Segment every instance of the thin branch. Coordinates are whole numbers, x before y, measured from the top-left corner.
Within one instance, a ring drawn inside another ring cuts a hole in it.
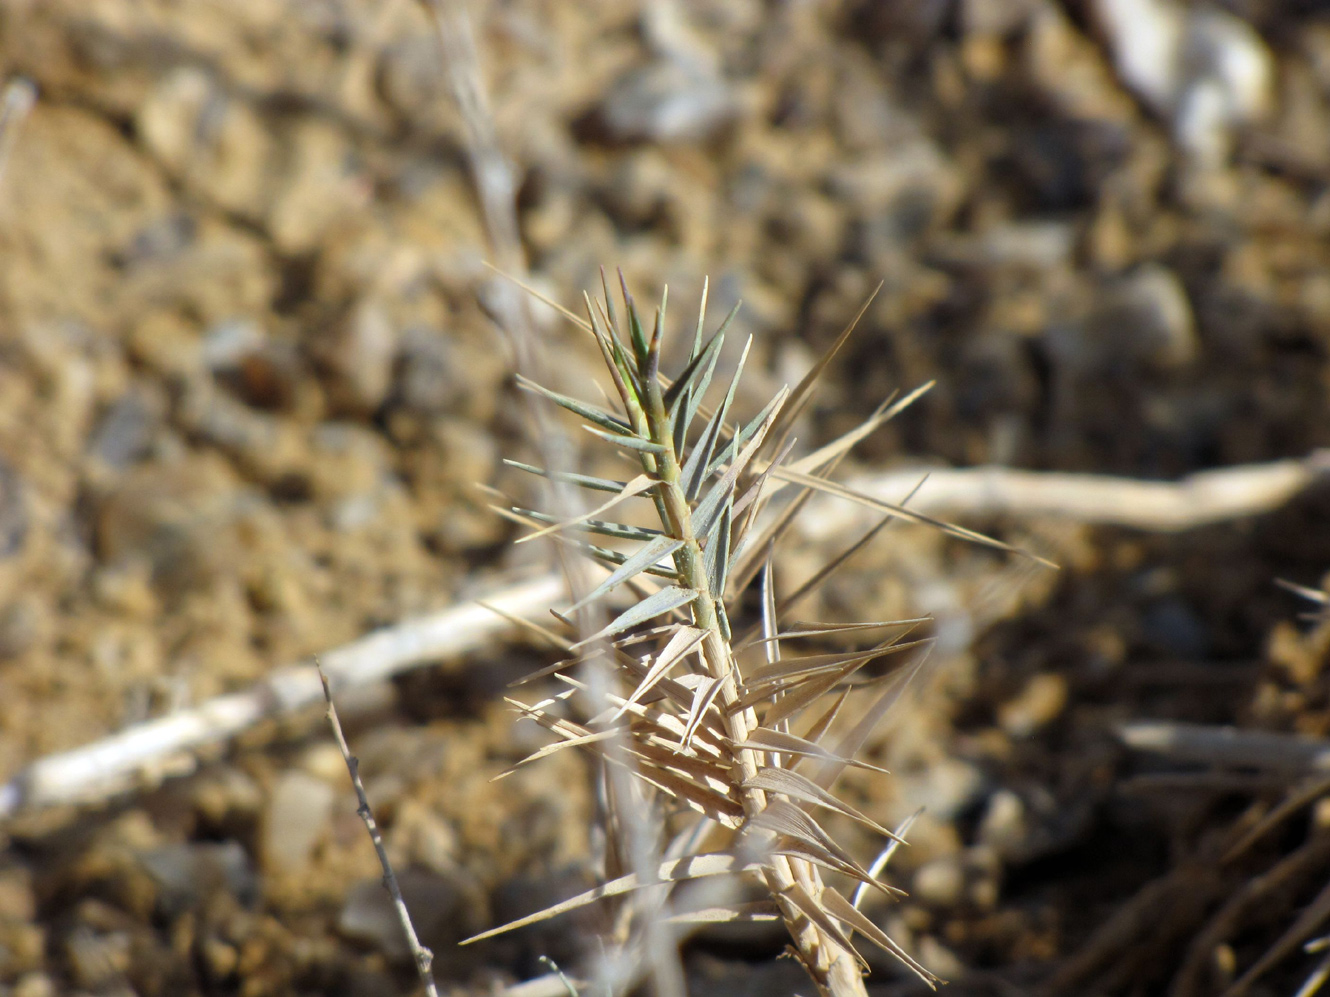
[[[1162,756],[1176,764],[1215,766],[1299,775],[1330,770],[1330,741],[1285,733],[1163,721],[1146,721],[1123,724],[1118,731],[1119,737],[1130,749]]]
[[[136,786],[158,784],[163,777],[193,770],[193,753],[228,740],[268,718],[287,716],[316,704],[322,696],[318,673],[310,664],[297,664],[278,669],[265,680],[241,692],[215,697],[196,707],[137,724],[85,746],[37,760],[0,788],[0,820],[22,811],[55,805],[100,802]],[[411,669],[487,647],[514,628],[508,619],[476,604],[464,603],[438,613],[380,630],[322,655],[323,667],[340,691],[372,685]],[[531,619],[544,618],[550,606],[565,595],[564,581],[551,573],[485,596],[485,601],[514,616]]]
[[[1174,482],[1146,481],[1100,475],[1026,471],[994,466],[965,469],[932,469],[926,484],[911,502],[911,508],[926,513],[976,517],[1007,516],[1022,519],[1053,517],[1091,525],[1109,525],[1171,533],[1232,519],[1265,513],[1281,506],[1319,479],[1330,475],[1330,450],[1318,450],[1304,458],[1229,467],[1199,472]],[[880,500],[896,501],[916,484],[923,469],[912,467],[846,481],[846,487]],[[833,515],[820,499],[808,514],[807,534],[814,539],[843,528],[843,504]]]
[[[327,717],[344,760],[359,803],[357,812],[365,825],[384,873],[383,882],[392,899],[393,905],[423,986],[428,997],[439,997],[431,969],[434,956],[431,950],[420,943],[376,822],[358,771],[359,761],[350,751],[337,712],[327,675],[317,663],[315,665],[327,705]]]

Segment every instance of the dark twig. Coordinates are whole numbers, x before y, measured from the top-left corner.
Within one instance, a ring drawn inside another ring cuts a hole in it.
[[[357,812],[367,828],[383,870],[383,884],[390,894],[410,951],[428,997],[439,997],[431,969],[434,956],[431,950],[420,943],[407,908],[358,772],[358,759],[351,753],[339,720],[327,677],[316,660],[318,671],[327,705],[327,715],[336,740],[344,759],[359,802]]]

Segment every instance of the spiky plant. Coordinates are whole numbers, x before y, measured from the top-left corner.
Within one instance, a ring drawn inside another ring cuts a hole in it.
[[[587,320],[566,313],[594,336],[622,407],[612,413],[522,379],[521,385],[584,419],[590,432],[637,463],[641,472],[626,482],[519,464],[514,466],[560,483],[610,495],[590,513],[562,518],[518,508],[504,512],[609,569],[609,574],[559,617],[574,636],[552,635],[573,653],[539,675],[555,675],[568,689],[535,705],[509,701],[558,738],[525,762],[574,745],[600,754],[611,769],[627,770],[660,806],[696,810],[703,825],[677,837],[651,863],[564,902],[470,939],[490,937],[612,896],[638,893],[657,898],[657,916],[681,883],[727,873],[757,877],[769,899],[689,911],[681,899],[664,913],[673,921],[784,919],[796,953],[823,995],[863,995],[866,964],[851,942],[855,931],[899,959],[931,986],[939,981],[857,908],[865,887],[896,895],[823,829],[814,814],[826,811],[859,823],[895,843],[899,837],[829,792],[847,764],[882,771],[852,758],[899,694],[916,664],[870,679],[861,672],[873,660],[927,643],[905,639],[919,620],[780,628],[777,615],[807,593],[892,518],[934,522],[900,507],[854,495],[826,479],[845,452],[920,393],[884,406],[851,433],[799,460],[790,460],[792,423],[809,400],[814,382],[849,334],[854,321],[796,389],[784,388],[746,425],[730,422],[748,345],[714,412],[704,405],[734,313],[704,339],[706,288],[687,365],[670,381],[660,371],[665,299],[648,329],[625,287],[621,313],[610,300],[586,298]],[[813,490],[861,500],[884,513],[883,522],[778,606],[772,586],[770,552]],[[573,667],[590,661],[610,670],[622,684],[592,704],[588,721],[569,720],[564,700],[588,686]],[[866,650],[788,655],[782,648],[813,638],[877,629],[885,636]],[[623,588],[635,599],[595,634],[577,639],[583,611]],[[853,686],[881,686],[874,700],[835,743],[830,732]],[[747,634],[736,632],[740,598],[760,574],[761,619]],[[656,525],[649,528],[601,519],[613,506],[649,502]],[[853,901],[823,878],[826,870],[857,884]],[[701,852],[704,842],[716,843],[715,825],[729,830],[717,847]],[[612,537],[620,548],[602,546],[586,537]],[[948,532],[992,542],[945,525]]]

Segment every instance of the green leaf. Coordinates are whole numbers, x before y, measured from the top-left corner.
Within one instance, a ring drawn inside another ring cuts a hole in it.
[[[761,412],[735,435],[727,446],[734,445],[741,447],[746,444],[771,415],[773,411],[781,401],[783,395],[777,394],[767,404]],[[725,457],[718,457],[712,461],[707,472],[708,476],[717,472],[725,461]]]
[[[630,337],[636,358],[639,372],[643,372],[647,369],[649,362],[649,344],[638,314],[634,300],[628,291],[624,274],[620,269],[619,277],[623,299],[626,311]]]
[[[674,610],[690,602],[698,596],[696,590],[673,586],[662,589],[625,611],[598,633],[578,643],[575,647],[582,647],[593,642],[610,637],[646,621]]]
[[[713,416],[702,436],[685,463],[680,479],[688,500],[693,502],[699,494],[714,452],[724,428],[725,420],[734,398],[742,371],[753,341],[751,335],[746,343],[722,404]]]
[[[610,499],[594,509],[568,520],[562,520],[519,539],[517,543],[528,542],[541,536],[571,528],[604,512],[626,499],[638,496],[656,486],[659,482],[644,473],[626,484]]]
[[[664,454],[667,449],[666,447],[635,435],[630,436],[608,433],[589,427],[584,427],[589,432],[597,437],[615,445],[636,451],[656,455]]]
[[[618,566],[624,564],[630,555],[620,551],[613,550],[595,545],[588,542],[569,538],[561,538],[564,542],[569,544],[589,558],[608,564]],[[649,565],[643,571],[645,573],[672,580],[678,580],[678,572],[672,568],[667,568],[656,565]]]
[[[767,420],[757,434],[739,454],[731,460],[731,465],[724,475],[713,485],[709,493],[695,508],[693,514],[693,524],[696,535],[707,536],[720,512],[721,505],[729,496],[739,476],[761,446],[765,438],[766,428],[780,411],[780,402],[786,395],[783,387],[774,400],[778,403],[768,413]]]
[[[574,532],[593,533],[628,540],[648,541],[662,535],[660,530],[592,519],[581,522],[572,528]],[[561,526],[563,521],[547,514],[514,506],[513,512],[539,522]]]
[[[665,394],[664,400],[668,410],[673,414],[675,408],[686,395],[692,395],[699,403],[711,380],[725,335],[740,307],[737,303],[717,330],[700,350],[695,349],[693,356]]]
[[[572,472],[553,472],[531,465],[505,458],[502,463],[515,468],[554,481],[575,485],[597,491],[618,492],[626,486],[627,482],[589,476]]]
[[[710,590],[715,597],[719,598],[723,596],[729,562],[731,537],[732,503],[727,502],[725,507],[715,526],[706,538],[706,545],[704,549],[704,563]]]
[[[525,390],[542,395],[556,404],[572,412],[615,435],[632,434],[632,429],[624,420],[579,400],[553,391],[519,374],[517,378],[518,385]]]
[[[661,536],[648,543],[622,563],[620,567],[585,596],[567,610],[570,614],[611,591],[620,584],[642,572],[648,567],[656,565],[658,561],[672,554],[683,546],[683,541],[666,536]]]
[[[663,288],[661,302],[656,314],[651,339],[648,345],[647,356],[647,362],[644,370],[643,379],[644,384],[650,385],[655,383],[659,375],[660,354],[664,332],[664,326],[668,295],[668,284]]]

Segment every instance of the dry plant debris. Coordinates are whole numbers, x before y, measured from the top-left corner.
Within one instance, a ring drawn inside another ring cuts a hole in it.
[[[855,932],[900,960],[931,986],[939,980],[823,877],[824,870],[891,895],[900,893],[864,867],[819,824],[815,814],[827,810],[862,824],[895,843],[899,837],[830,792],[855,755],[926,657],[927,640],[907,640],[920,619],[781,630],[772,582],[771,550],[792,523],[792,514],[760,517],[773,477],[790,486],[784,513],[795,513],[815,490],[846,497],[850,494],[826,478],[853,444],[900,409],[887,404],[858,428],[799,461],[789,462],[792,422],[810,398],[816,379],[853,328],[853,322],[795,389],[784,388],[747,424],[729,423],[744,356],[710,417],[703,407],[734,312],[709,337],[705,337],[706,289],[685,368],[671,381],[660,372],[666,297],[648,328],[624,285],[620,312],[606,287],[603,300],[586,299],[587,320],[622,406],[614,412],[522,380],[522,385],[585,420],[587,431],[630,457],[641,471],[626,482],[519,464],[526,471],[610,498],[566,521],[521,507],[503,511],[535,528],[526,539],[546,535],[611,570],[608,576],[557,618],[569,629],[569,656],[543,672],[566,684],[566,690],[531,705],[511,698],[518,711],[558,737],[519,765],[573,746],[591,750],[607,765],[635,775],[631,797],[614,794],[619,825],[638,819],[623,808],[689,810],[732,834],[723,848],[697,851],[708,838],[690,823],[663,852],[595,889],[474,937],[476,941],[620,894],[646,890],[654,899],[633,928],[642,947],[660,943],[646,933],[661,921],[784,919],[798,957],[823,995],[863,994],[864,961],[850,940]],[[691,908],[654,887],[737,873],[753,874],[766,886],[770,901]],[[784,648],[827,631],[877,630],[883,638],[865,650],[812,654],[789,653]],[[733,624],[754,563],[763,567],[761,631],[742,637]],[[858,686],[875,686],[873,698],[847,732],[833,738],[833,722]],[[635,599],[603,627],[586,611],[624,587]],[[613,508],[650,501],[655,527],[601,518]],[[893,654],[906,662],[883,677],[863,678],[865,665]],[[567,701],[579,692],[590,695],[589,720],[570,719]],[[863,499],[891,517],[928,520],[901,507]],[[632,545],[623,550],[602,546],[603,538]]]

